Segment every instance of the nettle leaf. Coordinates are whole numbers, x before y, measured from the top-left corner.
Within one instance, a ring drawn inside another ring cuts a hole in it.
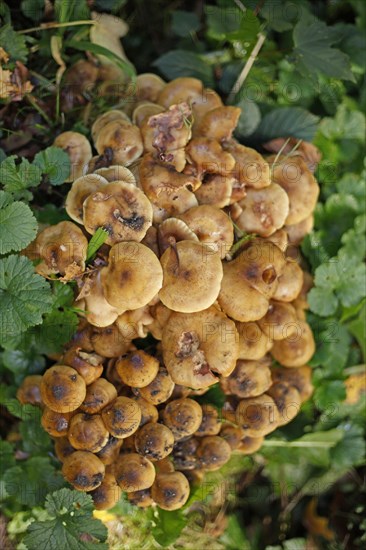
[[[341,79],[355,81],[351,68],[349,57],[338,49],[331,46],[337,41],[331,29],[325,23],[318,20],[310,21],[308,17],[302,17],[296,25],[293,32],[294,48],[293,53],[295,54],[298,67],[300,71],[311,75],[321,73]]]
[[[33,215],[31,209],[25,204],[19,201],[11,203],[4,207],[1,206],[1,195],[0,197],[0,224],[1,228],[0,241],[0,254],[6,254],[12,251],[19,251],[25,248],[31,242],[35,239],[37,232],[38,224],[36,219]]]
[[[70,160],[68,154],[62,149],[57,147],[51,146],[40,152],[34,157],[34,164],[40,168],[43,174],[45,174],[50,184],[55,186],[63,184],[70,172]]]
[[[41,180],[41,171],[39,167],[33,164],[30,164],[27,159],[21,159],[20,163],[16,165],[15,161],[17,157],[13,155],[6,158],[0,165],[0,181],[4,186],[4,190],[12,194],[17,199],[29,200],[32,198],[32,194],[27,189],[38,186]]]
[[[46,457],[32,457],[21,463],[7,470],[4,476],[5,486],[8,496],[15,498],[18,503],[32,507],[42,505],[48,492],[58,489],[64,485],[64,481],[61,473],[56,471],[54,466],[50,465],[50,459]]]
[[[40,276],[34,273],[33,264],[27,257],[12,255],[0,260],[0,341],[4,341],[9,337],[16,335],[30,327],[42,323],[42,315],[50,310],[52,306],[52,297],[49,284]]]
[[[28,53],[25,37],[15,32],[9,22],[0,28],[0,43],[3,48],[8,54],[11,61],[18,61],[26,62]]]
[[[154,525],[151,531],[154,538],[161,546],[166,547],[172,544],[176,540],[187,523],[185,516],[179,510],[175,511],[168,511],[158,508],[153,518]]]
[[[172,50],[161,56],[153,63],[167,79],[174,79],[178,77],[188,76],[195,77],[203,81],[206,86],[213,86],[213,68],[205,62],[201,57],[193,52],[186,50],[178,50]]]
[[[253,136],[254,138],[264,142],[279,137],[293,137],[307,141],[312,141],[317,129],[319,118],[301,107],[279,107],[264,115],[260,123]]]
[[[27,534],[23,540],[28,550],[58,550],[63,547],[72,550],[107,550],[106,538],[108,533],[106,528],[101,521],[93,518],[93,502],[91,496],[80,492],[67,489],[61,489],[47,496],[45,508],[51,519],[44,521],[35,521],[27,528]]]
[[[173,33],[177,36],[184,38],[195,32],[199,30],[200,26],[200,21],[198,17],[195,13],[187,11],[181,10],[174,10],[172,13],[172,19],[171,28]]]

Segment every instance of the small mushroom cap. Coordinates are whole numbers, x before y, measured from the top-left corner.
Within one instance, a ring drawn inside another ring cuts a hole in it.
[[[94,327],[92,337],[92,342],[96,352],[103,357],[110,358],[117,357],[127,352],[131,344],[131,340],[121,333],[115,323],[105,327]]]
[[[224,424],[220,431],[220,435],[230,446],[232,451],[236,450],[240,445],[241,441],[244,436],[244,431],[240,427],[229,424]]]
[[[270,369],[265,362],[257,361],[239,360],[234,370],[229,377],[222,379],[221,382],[226,391],[241,398],[246,398],[258,396],[267,391],[271,386],[272,382]]]
[[[138,159],[143,154],[143,143],[140,130],[137,126],[127,122],[119,121],[112,121],[102,127],[97,136],[95,144],[95,148],[99,154],[104,154],[106,150],[111,150],[113,154],[112,156],[113,164],[121,164],[128,166]]]
[[[314,224],[314,215],[312,214],[300,222],[296,224],[291,225],[287,225],[283,228],[287,232],[288,240],[291,245],[299,245],[305,236],[311,232],[313,228]]]
[[[224,149],[230,153],[235,158],[235,165],[233,171],[233,176],[241,183],[252,188],[259,189],[267,187],[271,184],[269,163],[255,150],[238,143],[236,140],[232,139],[223,144]]]
[[[153,214],[150,202],[143,192],[134,185],[121,181],[109,182],[96,192],[92,194],[84,201],[83,208],[83,220],[85,228],[90,234],[94,234],[97,229],[101,227],[108,231],[108,236],[105,242],[110,245],[123,241],[141,241],[145,235],[148,228],[151,226]]]
[[[215,139],[207,137],[194,137],[188,144],[185,149],[188,161],[195,167],[199,176],[206,173],[220,174],[226,176],[230,175],[235,165],[235,159],[231,154],[223,150],[219,142]]]
[[[76,370],[68,366],[62,365],[56,365],[51,367],[44,373],[41,384],[41,394],[44,404],[52,410],[59,413],[68,413],[77,409],[85,399],[86,391],[86,385],[84,379],[80,376]]]
[[[127,339],[143,338],[147,336],[150,331],[150,326],[153,322],[153,318],[150,313],[149,307],[148,305],[134,310],[125,312],[118,317],[116,321],[116,325],[123,336]]]
[[[85,398],[83,402],[80,406],[80,410],[86,413],[90,414],[94,414],[99,412],[107,405],[114,400],[117,396],[117,391],[114,385],[109,382],[104,378],[99,378],[88,386],[87,386]]]
[[[201,95],[196,96],[192,101],[193,121],[194,121],[193,128],[193,133],[195,133],[195,129],[199,126],[201,121],[207,112],[219,107],[223,106],[222,100],[218,94],[213,90],[209,88],[204,88]]]
[[[288,235],[285,229],[281,228],[276,231],[266,238],[266,240],[271,242],[275,244],[282,252],[286,252],[286,251],[288,244]]]
[[[197,453],[201,466],[204,470],[213,471],[217,470],[223,466],[231,458],[231,448],[228,442],[223,438],[219,436],[205,436],[200,442]]]
[[[82,377],[87,385],[90,384],[100,377],[103,372],[103,365],[104,357],[97,354],[83,351],[83,349],[74,345],[67,349],[62,358],[62,363],[75,369]]]
[[[140,395],[139,395],[134,398],[137,402],[141,410],[141,415],[142,415],[140,423],[140,427],[145,425],[145,424],[154,422],[158,422],[159,418],[159,414],[158,410],[155,405],[149,402]]]
[[[136,185],[136,180],[133,174],[129,169],[124,166],[120,165],[110,165],[112,166],[104,167],[100,168],[94,171],[94,174],[100,175],[108,181],[108,182],[121,181],[134,185]]]
[[[84,302],[85,316],[90,324],[97,327],[106,327],[114,323],[122,312],[122,311],[108,303],[105,297],[103,287],[101,281],[101,273],[99,270],[92,279],[92,281],[89,292],[83,298]],[[79,305],[80,301],[76,301],[76,305]]]
[[[156,115],[165,111],[164,107],[155,103],[150,102],[146,101],[143,101],[136,106],[133,112],[132,117],[132,122],[141,128],[144,122],[151,116]]]
[[[159,95],[166,85],[165,81],[160,77],[153,73],[142,73],[137,75],[135,83],[136,89],[136,99],[141,101],[142,100],[147,100],[156,103]]]
[[[171,430],[163,424],[155,423],[147,423],[137,431],[135,438],[135,446],[138,453],[148,458],[152,461],[158,461],[163,459],[172,452],[174,445],[174,436]]]
[[[150,312],[154,320],[153,321],[149,328],[150,332],[156,340],[162,340],[162,332],[167,321],[172,313],[170,309],[165,306],[162,302],[158,302],[158,303],[150,308]]]
[[[218,409],[215,406],[208,403],[202,404],[202,419],[200,424],[197,430],[195,435],[198,437],[202,437],[212,435],[216,435],[220,432],[222,424]]]
[[[90,491],[98,487],[103,481],[105,473],[105,467],[99,458],[92,453],[87,451],[76,451],[65,458],[62,468],[62,472],[66,480],[70,483],[77,489],[81,491]]]
[[[159,361],[154,357],[141,350],[136,350],[128,353],[127,355],[123,356],[117,360],[115,367],[123,383],[129,386],[137,388],[144,387],[151,383],[158,374],[159,366]]]
[[[85,173],[88,164],[92,156],[92,151],[90,143],[84,135],[77,132],[67,131],[58,135],[54,141],[53,145],[61,148],[69,155],[71,167],[69,177],[64,181],[71,182],[80,177]]]
[[[197,183],[197,178],[192,175],[183,174],[179,172],[172,166],[166,163],[161,162],[153,154],[147,154],[143,156],[139,165],[139,179],[142,189],[151,201],[160,201],[155,203],[165,208],[165,204],[161,202],[161,199],[169,198],[171,194],[176,202],[179,197],[179,192],[188,188],[194,189]]]
[[[207,204],[218,208],[222,208],[230,204],[233,186],[235,179],[230,176],[223,176],[219,174],[207,174],[204,178],[200,187],[195,190],[195,195],[200,205]]]
[[[119,396],[102,410],[101,414],[104,423],[110,434],[119,439],[123,439],[128,437],[134,433],[139,427],[141,419],[141,411],[135,400],[124,396]]]
[[[173,381],[171,377],[166,368],[160,367],[157,375],[153,381],[149,385],[144,387],[137,390],[139,395],[141,395],[145,400],[154,405],[159,405],[164,402],[168,400],[171,396],[173,392],[175,386]]]
[[[264,437],[254,437],[244,436],[241,441],[237,449],[241,454],[248,455],[252,454],[258,451],[261,447],[264,441]]]
[[[157,103],[167,108],[174,104],[182,102],[193,103],[196,98],[202,98],[203,94],[203,85],[201,81],[195,78],[187,77],[181,77],[173,80],[166,84],[158,96]]]
[[[191,109],[187,103],[183,102],[172,106],[167,110],[149,117],[142,126],[141,131],[143,138],[145,151],[150,152],[159,152],[159,154],[167,153],[185,147],[191,136],[191,127],[188,121],[192,113]]]
[[[281,340],[297,332],[297,321],[296,310],[291,304],[282,302],[271,301],[269,308],[265,316],[257,322],[258,324],[269,340]]]
[[[174,382],[195,389],[208,387],[216,382],[217,378],[212,372],[227,376],[234,370],[238,354],[238,336],[234,322],[227,318],[225,314],[213,306],[201,312],[191,314],[181,313],[172,313],[167,322],[163,332],[162,345],[164,362]]]
[[[107,472],[104,477],[103,481],[99,487],[90,493],[93,499],[94,508],[97,510],[107,510],[115,506],[121,497],[122,492],[121,489],[117,483],[115,477],[111,472]]]
[[[258,322],[250,322],[246,323],[236,322],[236,326],[239,336],[239,358],[247,360],[259,360],[272,348],[272,341],[262,329]]]
[[[25,377],[17,391],[16,396],[18,400],[21,404],[42,405],[41,391],[40,388],[42,380],[42,375],[30,375]]]
[[[161,223],[158,227],[157,234],[158,245],[160,254],[163,254],[170,246],[174,246],[177,242],[184,241],[193,241],[198,242],[198,237],[188,226],[183,220],[176,218],[168,218]]]
[[[186,477],[180,472],[171,472],[169,473],[160,473],[156,475],[156,479],[151,489],[151,495],[155,503],[161,508],[169,511],[181,508],[188,500],[190,489],[189,483]]]
[[[221,106],[207,112],[203,117],[196,129],[197,134],[203,135],[219,141],[227,140],[231,139],[233,131],[236,127],[242,110],[238,107],[228,106]]]
[[[297,331],[286,338],[282,340],[275,341],[271,351],[272,356],[282,365],[288,367],[298,367],[306,364],[312,357],[315,351],[315,344],[313,334],[309,325],[305,321],[297,320]]]
[[[115,465],[115,475],[120,488],[128,493],[147,489],[151,487],[155,479],[155,468],[148,458],[146,458],[136,453],[122,454]]]
[[[271,369],[272,375],[273,383],[281,382],[285,382],[295,387],[298,391],[302,402],[307,401],[313,393],[314,389],[311,381],[312,375],[312,370],[310,366],[305,365],[297,368],[277,367]]]
[[[147,508],[153,505],[154,503],[152,498],[150,489],[144,489],[146,490],[136,491],[132,491],[127,493],[127,497],[129,502],[134,505],[138,506],[140,508]]]
[[[107,179],[98,174],[87,174],[89,175],[82,176],[74,181],[66,198],[65,207],[68,214],[72,219],[78,223],[83,224],[83,204],[87,197],[98,190],[104,185],[108,183]]]
[[[301,268],[296,262],[292,261],[287,261],[278,279],[278,283],[276,291],[273,295],[273,299],[280,301],[291,302],[296,299],[300,293],[303,284],[304,276],[303,272]]]
[[[78,413],[73,416],[70,421],[68,432],[69,441],[75,449],[80,450],[89,451],[94,453],[99,451],[107,444],[109,437],[109,433],[100,415],[98,414],[91,415],[84,413]]]
[[[192,399],[186,398],[181,398],[169,402],[162,413],[164,424],[169,427],[173,434],[176,441],[188,436],[193,435],[198,429],[202,421],[202,408],[197,402]]]
[[[55,454],[59,461],[62,462],[75,451],[75,450],[70,443],[67,437],[66,436],[64,437],[56,438],[54,445]]]
[[[300,411],[301,405],[301,399],[300,394],[296,387],[291,385],[286,382],[278,382],[271,386],[271,388],[266,392],[272,397],[275,402],[279,412],[279,426],[287,424],[297,416]]]
[[[36,267],[36,272],[44,276],[57,273],[63,276],[64,280],[70,280],[83,273],[85,269],[85,264],[88,242],[82,231],[75,223],[64,221],[48,227],[39,233],[34,244],[35,245],[36,257],[42,260]]]
[[[231,248],[234,240],[234,228],[232,222],[227,214],[215,206],[207,205],[200,205],[200,206],[192,208],[179,216],[197,236],[200,242],[205,243],[210,246],[210,249],[218,251],[222,260]]]
[[[124,111],[120,110],[113,109],[106,112],[97,117],[93,124],[91,128],[91,135],[94,143],[95,143],[99,133],[105,126],[111,122],[115,122],[117,121],[123,124],[127,123],[128,124],[132,124],[129,118]]]
[[[248,233],[255,233],[263,237],[267,237],[283,226],[288,215],[289,209],[289,201],[286,192],[278,185],[274,183],[268,187],[261,189],[248,189],[245,197],[241,200],[239,204],[242,209],[242,214],[236,219],[236,223],[240,229]]]
[[[319,185],[303,159],[299,156],[292,156],[290,157],[281,157],[272,165],[273,175],[273,181],[281,186],[286,192],[289,198],[289,212],[286,218],[286,225],[291,225],[296,224],[304,220],[310,216],[315,208],[319,193]],[[269,161],[274,161],[273,156]]]
[[[136,242],[120,242],[111,248],[109,256],[109,263],[108,267],[102,269],[102,282],[106,298],[110,304],[118,308],[128,310],[137,309],[146,305],[152,300],[162,287],[163,279],[163,271],[159,261],[155,255],[148,247]]]
[[[235,413],[237,424],[246,432],[244,434],[254,438],[264,436],[275,430],[279,424],[279,412],[273,399],[268,394],[264,393],[261,395],[241,400],[238,405]]]
[[[41,424],[45,431],[52,436],[56,438],[66,436],[68,431],[69,425],[73,412],[60,413],[52,410],[45,406],[41,419]]]
[[[200,311],[210,307],[215,301],[219,293],[222,276],[222,266],[219,253],[206,245],[192,241],[181,241],[166,250],[160,259],[163,270],[163,285],[159,293],[159,298],[166,306],[174,311],[189,313]]]

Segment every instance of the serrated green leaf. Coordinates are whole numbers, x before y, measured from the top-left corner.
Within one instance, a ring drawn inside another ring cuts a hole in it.
[[[195,77],[202,80],[205,86],[213,86],[213,74],[212,67],[205,62],[200,56],[193,52],[186,50],[180,50],[176,49],[164,54],[154,61],[153,65],[157,67],[166,78],[173,79],[179,77],[188,76]]]
[[[38,225],[36,220],[32,213],[31,209],[25,204],[21,202],[14,202],[3,208],[0,209],[0,223],[1,227],[0,242],[0,254],[6,254],[12,251],[19,251],[24,249],[29,243],[33,241],[37,233]]]
[[[344,307],[349,307],[358,303],[363,298],[366,296],[366,264],[361,263],[354,267],[351,266],[345,278],[340,281],[336,288],[336,292],[339,299]]]
[[[0,43],[3,48],[8,54],[10,58],[10,61],[14,61],[14,62],[18,60],[24,63],[26,62],[28,53],[24,36],[19,34],[15,32],[10,23],[7,23],[0,28]]]
[[[63,547],[72,550],[107,550],[107,546],[104,542],[108,533],[102,522],[92,517],[93,504],[90,496],[83,493],[66,489],[62,489],[47,496],[46,501],[46,510],[53,519],[44,521],[35,521],[28,527],[24,542],[29,550],[58,550]]]
[[[363,427],[348,423],[341,426],[344,431],[344,436],[331,451],[332,467],[342,469],[346,467],[350,468],[353,466],[361,465],[364,461],[365,453],[365,442]]]
[[[197,31],[200,27],[200,21],[198,17],[195,13],[187,11],[181,10],[174,10],[172,13],[172,19],[171,28],[173,33],[177,36],[184,38],[188,36],[192,33]]]
[[[50,310],[52,306],[52,298],[49,284],[40,276],[34,273],[34,269],[30,260],[25,257],[21,257],[12,255],[0,260],[0,340],[1,342],[24,331],[29,327],[42,323],[42,315]]]
[[[331,316],[336,310],[338,306],[338,300],[331,288],[330,289],[322,287],[316,287],[311,289],[307,297],[308,302],[311,310],[315,313],[323,317]]]
[[[356,81],[351,71],[349,57],[338,49],[331,46],[336,42],[330,28],[325,23],[318,20],[309,21],[309,18],[302,17],[296,25],[293,33],[294,47],[293,51],[296,57],[299,69],[306,74],[322,73],[332,77],[348,80]]]
[[[27,189],[38,186],[41,180],[41,171],[39,167],[34,164],[30,164],[27,159],[21,159],[20,164],[15,164],[16,156],[13,155],[6,158],[0,165],[0,182],[3,183],[5,191],[12,194],[15,199],[29,200],[33,196]]]
[[[313,366],[321,366],[324,376],[335,377],[340,376],[346,364],[348,355],[351,338],[347,328],[339,323],[338,319],[334,318],[329,318],[324,321],[324,326],[318,326],[319,317],[310,321],[316,341],[316,351],[309,364]]]
[[[63,149],[52,146],[36,154],[33,163],[41,169],[42,173],[46,175],[50,184],[55,186],[60,185],[66,180],[70,172],[70,160],[68,154]]]
[[[258,127],[255,132],[253,137],[263,142],[279,137],[293,137],[307,141],[312,141],[316,131],[319,118],[301,107],[279,107],[264,115]]]
[[[321,385],[315,390],[314,395],[314,401],[317,407],[321,410],[325,410],[331,405],[344,400],[346,396],[346,393],[344,383],[340,380],[322,380]]]

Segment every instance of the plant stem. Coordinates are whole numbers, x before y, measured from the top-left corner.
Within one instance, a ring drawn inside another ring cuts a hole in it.
[[[300,448],[305,448],[307,447],[312,448],[316,447],[323,448],[329,448],[333,447],[336,443],[335,442],[317,441],[318,442],[310,441],[296,441],[290,442],[292,441],[276,440],[265,440],[262,445],[265,446],[271,447]]]
[[[253,49],[250,56],[247,61],[237,79],[228,97],[228,102],[233,101],[236,95],[239,91],[248,75],[255,60],[265,40],[266,36],[262,33],[258,34],[258,39]]]
[[[17,31],[18,34],[25,34],[34,32],[44,30],[74,26],[87,25],[94,25],[97,23],[92,20],[81,20],[77,21],[73,21],[69,22],[59,23],[54,22],[44,23],[39,26],[23,30]]]
[[[52,127],[53,124],[50,118],[45,112],[38,104],[36,100],[30,95],[27,95],[25,96],[27,100],[38,112],[45,120],[48,124]]]

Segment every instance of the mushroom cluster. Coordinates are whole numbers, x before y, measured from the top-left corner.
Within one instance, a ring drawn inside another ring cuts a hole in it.
[[[315,350],[314,338],[305,317],[306,296],[312,278],[303,271],[298,245],[310,228],[319,190],[316,180],[302,158],[296,154],[266,158],[232,138],[241,112],[238,107],[224,106],[219,96],[195,78],[179,78],[168,83],[153,74],[138,75],[135,101],[124,110],[109,110],[96,119],[90,131],[97,155],[93,157],[90,144],[73,133],[72,146],[66,146],[73,168],[69,176],[72,183],[65,201],[70,220],[42,230],[32,248],[32,257],[39,260],[36,270],[45,277],[59,275],[62,281],[75,280],[79,289],[75,304],[82,313],[78,330],[56,363],[42,377],[30,376],[18,391],[18,399],[43,406],[42,425],[53,438],[64,476],[77,489],[90,492],[98,509],[107,509],[115,504],[124,490],[131,502],[143,508],[155,503],[166,511],[182,507],[188,499],[190,486],[209,470],[216,470],[228,461],[232,452],[251,454],[259,449],[266,435],[293,419],[312,392],[311,369],[307,364]],[[86,258],[89,239],[101,228],[106,232],[106,240],[92,260]],[[203,395],[217,383],[225,396],[225,405],[219,411]],[[56,146],[71,143],[68,131],[56,138]]]

